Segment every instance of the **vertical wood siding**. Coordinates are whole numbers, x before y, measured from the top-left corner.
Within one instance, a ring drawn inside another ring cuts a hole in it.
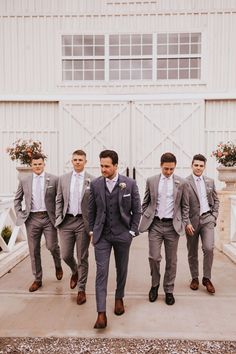
[[[11,193],[16,192],[17,182],[16,162],[11,161],[5,149],[18,139],[33,139],[40,140],[42,143],[43,149],[48,156],[47,163],[47,170],[56,174],[58,173],[58,161],[59,157],[58,152],[58,107],[57,103],[22,103],[0,103],[0,147],[2,153],[0,158],[2,167],[0,173],[0,194]]]

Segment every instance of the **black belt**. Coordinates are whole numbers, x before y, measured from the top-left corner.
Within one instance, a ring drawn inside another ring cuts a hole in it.
[[[67,213],[66,216],[71,217],[82,217],[82,214],[78,214],[74,216],[75,215],[71,214]]]
[[[155,218],[160,221],[164,222],[168,222],[173,221],[173,218],[164,218],[160,219],[157,215]]]
[[[40,211],[36,212],[32,212],[30,213],[38,216],[43,216],[48,215],[47,211]]]
[[[206,214],[211,214],[211,211],[208,211],[203,213],[202,212],[201,216],[208,215]]]

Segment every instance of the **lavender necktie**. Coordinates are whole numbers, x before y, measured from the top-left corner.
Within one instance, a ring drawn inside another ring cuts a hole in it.
[[[165,216],[167,204],[167,185],[168,179],[166,178],[164,178],[162,188],[160,197],[160,201],[158,213],[159,218],[161,219]]]

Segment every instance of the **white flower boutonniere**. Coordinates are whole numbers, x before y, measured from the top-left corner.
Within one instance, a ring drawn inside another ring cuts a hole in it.
[[[85,181],[87,185],[89,185],[91,181],[90,178],[87,178]]]
[[[49,176],[48,178],[47,176],[46,181],[49,182],[50,180]]]
[[[175,181],[176,184],[180,184],[180,181],[178,180]]]
[[[126,183],[119,183],[119,186],[121,190],[125,189],[126,187]]]

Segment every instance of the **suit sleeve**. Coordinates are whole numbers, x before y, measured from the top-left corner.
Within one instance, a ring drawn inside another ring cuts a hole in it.
[[[61,178],[60,177],[58,182],[57,180],[57,185],[58,185],[57,189],[56,202],[56,219],[60,217],[62,218],[63,217],[63,213],[64,201],[63,195],[61,182]]]
[[[143,214],[148,207],[150,203],[151,199],[149,185],[149,180],[146,181],[146,186],[144,198],[142,204],[142,212]]]
[[[14,202],[14,208],[17,216],[19,216],[22,212],[22,202],[24,195],[23,187],[22,182],[21,180],[20,180],[17,191],[15,195]]]
[[[89,227],[89,231],[93,231],[94,226],[97,212],[97,208],[95,198],[94,188],[94,184],[92,182],[90,186],[89,202],[88,211]]]
[[[141,216],[141,204],[139,192],[138,187],[135,181],[134,181],[132,189],[132,200],[131,209],[132,213],[131,224],[131,228],[130,226],[131,231],[134,231],[137,236],[138,234],[138,228]]]
[[[219,211],[219,198],[218,198],[216,190],[214,180],[213,183],[213,194],[212,196],[214,201],[214,205],[212,207],[212,214],[215,218],[216,219],[217,219]]]
[[[191,224],[189,217],[189,185],[187,181],[184,181],[183,185],[183,189],[181,203],[182,219],[185,226],[189,224]]]

